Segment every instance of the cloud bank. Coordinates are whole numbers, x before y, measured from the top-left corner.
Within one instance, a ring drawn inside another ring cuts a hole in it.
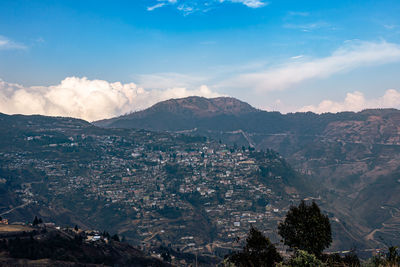
[[[376,43],[372,42],[361,42],[349,42],[335,51],[329,56],[321,58],[311,59],[303,59],[300,61],[291,62],[278,66],[272,67],[266,70],[262,70],[255,72],[242,74],[237,77],[225,81],[220,85],[225,87],[248,88],[253,88],[260,92],[265,92],[279,90],[283,90],[312,79],[317,79],[326,78],[336,74],[350,71],[357,68],[368,66],[375,66],[392,62],[396,62],[400,61],[400,45],[386,42],[385,41]]]
[[[388,89],[384,94],[384,95],[375,99],[366,99],[363,93],[356,91],[352,93],[347,93],[345,98],[343,101],[337,102],[329,100],[324,100],[317,105],[312,105],[306,106],[300,109],[301,112],[311,111],[315,113],[324,113],[329,112],[334,113],[344,111],[360,111],[364,109],[373,108],[393,108],[400,109],[400,91],[393,89]]]
[[[172,87],[166,90],[156,89],[145,89],[134,83],[123,84],[119,82],[112,83],[102,80],[90,80],[85,77],[81,78],[75,77],[67,77],[58,84],[50,86],[26,87],[18,84],[8,83],[0,79],[0,112],[8,114],[37,114],[53,116],[65,116],[85,119],[91,121],[114,117],[149,107],[157,102],[173,98],[179,98],[191,96],[217,97],[222,95],[210,90],[207,86],[203,85],[196,89],[190,90],[183,87]],[[359,111],[369,108],[395,108],[400,109],[400,91],[389,89],[380,97],[373,99],[368,99],[359,91],[348,93],[343,101],[322,100],[319,104],[305,106],[297,110],[301,112],[311,111],[317,113],[349,111]],[[279,110],[283,108],[280,102],[276,104]]]
[[[206,86],[201,86],[197,89],[191,90],[184,88],[171,88],[164,90],[155,89],[149,90],[139,87],[134,83],[129,83],[123,84],[119,82],[112,83],[102,80],[90,80],[85,77],[81,78],[75,77],[66,77],[60,84],[51,86],[25,87],[18,84],[13,84],[0,80],[0,112],[10,114],[37,114],[53,116],[64,116],[80,118],[90,121],[98,120],[108,118],[143,109],[148,107],[158,102],[172,98],[179,98],[191,96],[215,97],[220,96],[218,93],[213,92]]]

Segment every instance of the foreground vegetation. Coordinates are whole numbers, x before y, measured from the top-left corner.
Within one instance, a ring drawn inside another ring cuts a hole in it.
[[[388,253],[383,253],[375,256],[362,263],[354,251],[344,255],[323,253],[324,249],[329,247],[332,241],[330,221],[327,216],[322,213],[317,205],[314,201],[308,206],[303,200],[298,207],[292,206],[283,222],[279,224],[278,229],[285,245],[289,246],[293,252],[290,256],[285,259],[280,255],[275,246],[262,232],[255,228],[251,227],[243,250],[227,255],[223,264],[226,267],[245,267],[249,266],[254,267],[259,266],[268,267],[272,266],[287,267],[312,267],[316,266],[337,267],[346,267],[367,266],[373,267],[400,266],[400,256],[398,252],[398,248],[393,246],[388,249]]]
[[[30,266],[37,263],[31,261],[44,260],[50,260],[42,266],[48,266],[71,263],[78,264],[99,264],[129,266],[170,266],[170,262],[181,267],[190,262],[204,266],[215,266],[216,262],[205,259],[197,258],[197,255],[182,255],[172,250],[168,247],[153,249],[163,261],[147,256],[141,251],[125,243],[121,243],[118,235],[111,235],[106,232],[98,234],[102,238],[96,242],[89,241],[87,232],[80,230],[78,226],[61,230],[54,228],[46,228],[41,218],[35,217],[30,227],[26,226],[2,225],[3,238],[0,235],[0,265]],[[365,261],[360,260],[355,251],[342,255],[337,253],[333,254],[322,252],[332,244],[332,234],[331,227],[328,217],[323,213],[315,202],[307,204],[304,200],[297,206],[292,206],[288,212],[285,219],[278,225],[278,231],[282,239],[283,244],[290,248],[287,254],[281,255],[275,245],[259,230],[253,226],[251,226],[243,249],[225,256],[224,260],[220,265],[226,267],[310,267],[318,266],[333,267],[361,266],[372,267],[389,267],[400,266],[400,255],[397,247],[391,246],[386,253],[378,254]],[[179,259],[186,259],[182,265]],[[175,261],[170,261],[173,255]],[[22,259],[26,260],[21,264]]]

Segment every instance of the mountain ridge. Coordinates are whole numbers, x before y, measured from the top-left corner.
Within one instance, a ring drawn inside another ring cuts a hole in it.
[[[167,131],[187,133],[206,136],[242,145],[250,145],[261,149],[272,148],[286,154],[286,149],[280,150],[276,142],[265,142],[266,135],[272,135],[321,136],[337,139],[329,133],[328,129],[333,128],[348,127],[353,128],[349,125],[362,122],[364,126],[378,118],[392,121],[391,125],[400,121],[400,111],[393,109],[369,109],[358,112],[347,112],[317,114],[310,112],[301,112],[284,114],[260,110],[252,107],[248,104],[233,98],[221,98],[209,99],[198,97],[190,97],[188,98],[168,100],[159,103],[146,110],[106,120],[92,122],[92,124],[100,127],[111,128],[145,129],[155,131]],[[202,102],[211,102],[215,99],[229,101],[230,105],[238,104],[239,108],[221,108],[224,102],[220,102],[218,112],[208,112],[209,105],[197,105],[195,109],[185,104],[194,99]],[[205,111],[199,113],[199,107],[205,107]],[[278,139],[270,136],[266,139]],[[350,134],[357,135],[357,131]]]

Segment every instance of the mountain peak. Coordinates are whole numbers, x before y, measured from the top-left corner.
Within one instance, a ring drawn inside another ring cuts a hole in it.
[[[234,115],[238,115],[258,111],[250,105],[237,99],[230,97],[226,97],[208,98],[196,96],[186,97],[187,98],[172,99],[160,102],[154,105],[148,109],[142,112],[150,113],[163,111],[165,112],[191,114],[195,116],[202,117],[207,117],[224,114]]]
[[[213,118],[221,116],[239,116],[251,113],[257,113],[259,110],[246,103],[231,97],[226,97],[208,98],[196,96],[186,97],[187,98],[172,99],[160,102],[142,111],[135,112],[127,115],[95,122],[92,122],[96,125],[102,127],[121,127],[123,128],[129,125],[128,127],[152,129],[151,125],[163,124],[165,129],[169,130],[180,129],[184,129],[190,125],[195,124],[195,121],[208,118]]]

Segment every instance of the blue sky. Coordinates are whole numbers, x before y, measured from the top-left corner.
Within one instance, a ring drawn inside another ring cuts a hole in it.
[[[91,120],[101,116],[108,117],[144,108],[160,100],[194,94],[208,96],[228,95],[244,100],[259,108],[285,112],[311,110],[317,112],[352,110],[374,107],[400,107],[400,1],[326,1],[202,0],[73,1],[1,0],[0,8],[0,112],[76,116]],[[66,97],[71,98],[68,108],[63,103]],[[96,115],[99,107],[107,111]],[[111,106],[105,109],[100,103]]]

